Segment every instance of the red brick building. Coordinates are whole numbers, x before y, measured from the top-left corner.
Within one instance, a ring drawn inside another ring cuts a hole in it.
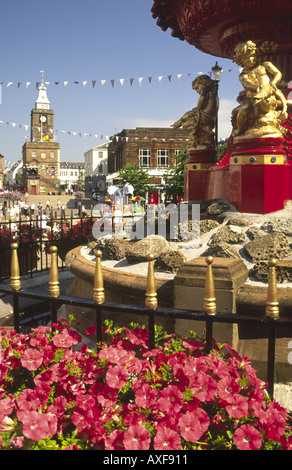
[[[148,172],[150,179],[162,184],[164,183],[163,175],[167,174],[167,171],[175,166],[175,155],[179,154],[185,147],[188,136],[188,133],[180,129],[174,130],[171,128],[144,128],[140,127],[135,129],[124,129],[113,137],[108,149],[108,173],[107,180],[109,184],[118,182],[118,173],[121,168],[128,164],[135,165],[141,167]]]

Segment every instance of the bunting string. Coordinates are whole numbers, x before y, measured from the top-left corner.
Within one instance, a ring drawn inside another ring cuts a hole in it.
[[[153,141],[156,140],[160,142],[168,141],[169,140],[173,140],[173,138],[168,139],[162,138],[152,138],[150,140],[148,136],[142,137],[127,137],[115,135],[108,135],[102,134],[88,133],[73,131],[59,130],[55,129],[54,132],[56,135],[45,135],[42,141],[48,140],[54,143],[57,139],[57,135],[62,134],[72,136],[87,137],[108,141],[132,142],[135,141],[149,140]],[[5,124],[11,126],[15,128],[25,129],[26,133],[29,129],[33,130],[36,129],[40,132],[42,128],[38,127],[32,127],[26,124],[20,124],[13,122],[9,122],[0,120],[0,125]],[[27,134],[24,139],[25,141],[29,141],[29,134]],[[188,139],[176,139],[179,140],[185,141]],[[53,134],[52,129],[49,129],[50,133]],[[43,129],[44,133],[46,130],[44,127]]]
[[[124,86],[128,82],[132,86],[136,81],[141,87],[144,82],[152,84],[156,78],[160,84],[165,78],[169,82],[173,81],[173,79],[180,81],[183,77],[187,76],[188,78],[195,75],[203,75],[203,72],[191,73],[190,72],[184,74],[180,73],[167,75],[158,75],[157,77],[147,76],[149,77],[144,77],[111,79],[110,80],[104,79],[100,80],[62,81],[44,81],[44,84],[47,86],[51,85],[62,86],[66,88],[70,85],[80,85],[84,87],[84,88],[90,86],[94,88],[99,85],[103,87],[108,84],[113,88],[118,84]],[[27,89],[35,84],[35,87],[38,89],[41,83],[40,81],[36,82],[28,81],[23,82],[19,81],[11,81],[5,82],[1,81],[0,84],[5,87],[8,88],[12,86],[17,86],[18,89],[23,88]],[[222,73],[225,72],[231,73],[234,69],[227,69],[222,71]],[[211,71],[205,73],[211,76]]]
[[[101,134],[89,133],[79,132],[75,131],[71,131],[61,130],[55,129],[54,132],[56,135],[50,135],[50,136],[46,138],[51,141],[56,141],[57,139],[57,135],[61,134],[66,134],[70,136],[88,137],[92,137],[96,139],[106,140],[110,140],[110,136]],[[26,124],[22,124],[0,120],[0,124],[5,124],[13,127],[14,128],[18,128],[22,129],[22,128],[27,132],[29,129],[34,130],[34,127],[32,127]],[[29,136],[28,133],[25,137],[25,140],[29,140]],[[41,129],[40,127],[36,127],[40,133]],[[53,133],[52,129],[49,129],[49,130],[51,134]],[[46,130],[44,127],[43,129],[44,133]]]

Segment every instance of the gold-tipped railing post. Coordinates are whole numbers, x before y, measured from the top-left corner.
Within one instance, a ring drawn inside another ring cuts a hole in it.
[[[268,286],[267,297],[266,308],[265,312],[267,317],[272,318],[279,318],[279,306],[277,290],[276,268],[277,260],[273,257],[269,262],[269,267]]]
[[[157,299],[156,287],[155,286],[154,267],[153,262],[155,257],[152,253],[147,256],[148,263],[147,284],[146,288],[145,303],[146,308],[153,310],[157,309],[158,304]],[[149,349],[154,349],[155,345],[155,331],[154,318],[154,314],[149,314]]]
[[[11,272],[10,274],[11,278],[11,282],[10,286],[12,291],[19,291],[21,288],[20,271],[17,251],[18,245],[17,243],[12,243],[11,246],[12,253],[11,254]],[[20,323],[19,308],[19,297],[16,292],[12,294],[13,302],[14,329],[19,332]]]
[[[269,268],[268,285],[266,307],[265,313],[267,318],[268,326],[268,347],[267,370],[267,391],[273,399],[274,389],[275,359],[276,347],[276,324],[279,317],[279,306],[277,290],[276,268],[277,260],[273,257],[269,262]]]
[[[17,255],[18,244],[16,243],[12,243],[11,246],[12,253],[11,256],[11,278],[10,276],[11,283],[10,285],[11,289],[17,291],[21,289],[20,271],[19,267],[18,254]]]
[[[104,288],[102,271],[101,264],[101,260],[102,252],[98,249],[95,253],[96,258],[96,262],[94,280],[93,295],[93,299],[95,303],[100,304],[104,303],[105,299]]]
[[[206,258],[207,270],[205,282],[205,293],[203,307],[203,311],[210,317],[216,314],[216,303],[214,281],[212,268],[213,258],[214,257],[210,256]],[[213,323],[210,319],[206,319],[206,353],[208,353],[211,351],[213,342]]]
[[[97,343],[102,341],[102,312],[100,307],[105,301],[105,297],[101,261],[102,252],[100,250],[96,250],[95,254],[96,258],[96,262],[94,278],[93,295],[93,301],[97,304],[96,311],[96,331]]]
[[[145,306],[150,309],[156,309],[158,304],[157,299],[157,295],[155,285],[154,268],[153,264],[154,256],[152,253],[147,256],[148,264],[147,284],[146,291],[145,302]]]
[[[215,315],[216,313],[216,304],[215,291],[213,275],[212,267],[213,259],[213,258],[214,257],[210,256],[206,258],[207,267],[207,271],[205,283],[205,293],[203,309],[206,314],[210,315]]]
[[[58,276],[57,255],[58,250],[56,246],[52,246],[50,247],[51,259],[50,278],[49,283],[49,294],[50,296],[55,298],[59,297],[60,293],[59,283]]]

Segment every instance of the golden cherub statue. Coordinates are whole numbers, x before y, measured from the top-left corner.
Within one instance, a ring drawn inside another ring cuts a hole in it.
[[[188,144],[188,150],[207,150],[216,151],[215,135],[214,131],[219,104],[217,94],[215,81],[211,79],[208,75],[201,75],[192,81],[192,88],[198,92],[200,96],[198,100],[197,106],[190,111],[186,112],[180,119],[171,126],[175,129],[182,127],[185,131],[189,133]]]
[[[287,104],[284,95],[277,87],[282,78],[281,72],[270,62],[266,61],[261,64],[257,62],[258,50],[257,45],[252,41],[240,43],[236,46],[233,61],[243,69],[238,77],[244,89],[240,94],[238,100],[241,104],[232,111],[233,136],[246,139],[266,137],[281,137],[286,130],[280,125],[282,121],[287,118]]]

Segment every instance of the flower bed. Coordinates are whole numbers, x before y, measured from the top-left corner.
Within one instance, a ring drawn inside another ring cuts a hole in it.
[[[163,345],[157,342],[163,335],[160,330],[156,336],[156,349],[148,350],[148,330],[141,327],[114,329],[108,325],[104,330],[106,340],[94,351],[83,345],[77,351],[76,346],[80,338],[67,321],[61,320],[52,336],[49,327],[40,327],[27,334],[18,334],[14,331],[2,333],[2,349],[0,369],[0,448],[5,449],[55,450],[60,449],[125,450],[173,450],[218,449],[227,450],[292,449],[291,417],[284,408],[269,398],[262,382],[246,357],[241,357],[228,345],[220,346],[216,345],[210,354],[204,355],[204,340],[191,335],[187,340],[172,336],[163,337]]]
[[[29,224],[21,224],[20,228],[10,230],[9,225],[2,224],[0,235],[0,277],[9,277],[11,268],[11,244],[15,242],[18,244],[18,255],[20,271],[21,275],[35,268],[37,264],[38,256],[40,249],[40,229],[34,226],[30,226]]]
[[[63,223],[62,228],[56,233],[52,234],[50,230],[48,233],[48,241],[46,244],[46,250],[49,252],[50,247],[53,245],[58,247],[58,253],[61,258],[65,259],[66,254],[71,250],[78,246],[85,244],[92,238],[92,230],[93,222],[91,218],[86,218],[79,221],[71,227],[67,223]]]

